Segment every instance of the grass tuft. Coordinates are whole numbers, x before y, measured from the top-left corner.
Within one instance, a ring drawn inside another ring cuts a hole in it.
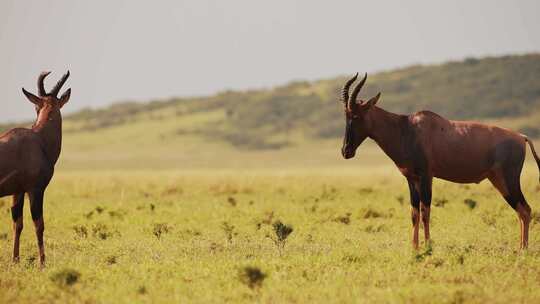
[[[81,274],[77,271],[73,269],[67,268],[54,273],[50,276],[50,279],[56,284],[61,287],[66,287],[71,286],[78,282],[81,276]]]
[[[153,226],[152,232],[155,237],[159,240],[164,235],[168,233],[169,233],[172,228],[172,227],[165,223],[155,223]]]
[[[247,266],[241,269],[240,268],[239,274],[238,276],[240,281],[251,289],[255,289],[261,287],[264,280],[267,276],[266,274],[261,271],[258,267]]]
[[[468,198],[464,200],[464,202],[471,210],[475,209],[477,205],[477,201],[476,201],[472,199]]]

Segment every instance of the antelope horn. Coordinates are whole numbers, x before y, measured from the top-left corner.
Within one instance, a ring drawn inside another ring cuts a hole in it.
[[[356,73],[353,77],[346,82],[342,89],[341,95],[341,99],[344,104],[345,104],[348,102],[349,98],[349,89],[352,84],[357,79],[358,75],[358,73]]]
[[[39,75],[37,85],[38,83],[38,90],[39,96],[41,96],[42,97],[47,95],[46,90],[45,92],[44,79],[51,73],[48,71],[44,72],[43,72]]]
[[[367,73],[365,73],[365,75],[361,81],[357,84],[353,90],[352,94],[348,102],[348,108],[351,109],[353,108],[356,103],[356,99],[358,94],[366,81],[367,77]]]
[[[67,80],[70,75],[69,69],[66,74],[63,75],[61,79],[60,79],[52,90],[51,89],[50,95],[57,96],[60,90],[64,84]]]

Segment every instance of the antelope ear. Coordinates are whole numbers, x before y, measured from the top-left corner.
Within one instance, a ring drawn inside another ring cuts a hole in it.
[[[71,88],[69,88],[60,98],[59,102],[60,104],[60,108],[61,108],[69,101],[71,93]]]
[[[372,97],[367,103],[368,107],[371,107],[375,105],[378,101],[381,95],[380,91],[376,96]]]
[[[27,91],[23,88],[22,87],[22,91],[24,95],[25,95],[27,99],[38,107],[42,107],[43,105],[43,104],[42,100],[38,97]]]

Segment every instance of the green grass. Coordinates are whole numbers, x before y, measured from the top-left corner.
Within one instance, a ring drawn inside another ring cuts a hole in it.
[[[530,248],[525,253],[518,250],[519,231],[517,217],[489,183],[466,186],[437,181],[434,186],[434,204],[443,205],[432,209],[432,246],[413,251],[410,243],[411,227],[407,188],[404,180],[390,164],[373,165],[374,157],[360,157],[371,153],[368,147],[359,151],[359,161],[342,161],[353,167],[334,167],[285,169],[159,170],[106,171],[102,170],[59,170],[48,190],[45,203],[47,267],[41,271],[37,265],[34,233],[27,204],[25,210],[20,263],[14,266],[10,260],[12,241],[8,199],[3,199],[0,206],[3,215],[0,220],[0,302],[37,303],[62,302],[83,303],[256,302],[274,303],[293,302],[301,303],[392,302],[484,303],[535,302],[540,301],[540,216],[537,211],[531,227]],[[538,209],[539,198],[538,173],[532,162],[527,162],[522,184],[533,210]],[[272,239],[276,239],[272,225],[278,220],[294,228],[281,250]],[[470,198],[478,203],[473,210],[463,202]]]

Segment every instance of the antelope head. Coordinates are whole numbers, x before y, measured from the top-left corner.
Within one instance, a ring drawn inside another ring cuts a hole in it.
[[[38,84],[38,97],[22,88],[23,93],[29,101],[33,103],[35,107],[37,115],[36,124],[50,120],[54,120],[60,117],[60,109],[69,101],[71,93],[71,87],[67,90],[58,98],[58,94],[70,75],[68,70],[49,93],[45,92],[44,80],[51,72],[42,72],[38,78],[37,84]]]
[[[357,99],[358,94],[365,83],[368,75],[366,73],[363,78],[354,88],[350,97],[349,96],[349,88],[356,80],[358,76],[358,73],[347,81],[342,89],[341,98],[344,105],[346,126],[342,149],[342,154],[345,159],[353,158],[357,149],[360,145],[369,135],[369,131],[370,125],[367,117],[370,110],[377,102],[381,94],[379,93],[366,102]]]

